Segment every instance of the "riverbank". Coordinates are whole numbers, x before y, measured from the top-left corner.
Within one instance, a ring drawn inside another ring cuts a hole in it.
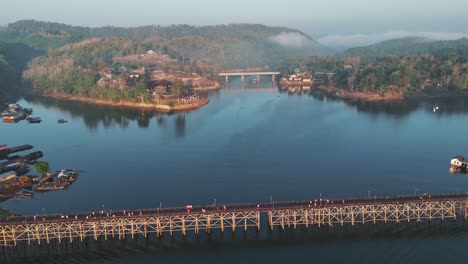
[[[209,98],[204,97],[199,100],[193,102],[187,103],[175,103],[172,107],[167,104],[147,103],[127,102],[123,101],[115,102],[111,100],[108,100],[93,98],[82,97],[63,94],[38,93],[34,94],[35,95],[39,96],[48,97],[60,100],[74,101],[84,103],[96,105],[104,105],[116,107],[122,107],[144,109],[154,110],[164,112],[180,112],[194,110],[199,108],[209,103],[210,102]]]
[[[200,87],[194,88],[192,89],[198,92],[207,93],[205,92],[210,92],[218,90],[221,86],[221,84],[217,82],[212,86],[204,87]]]
[[[323,86],[319,86],[318,89],[324,92],[328,95],[338,98],[345,99],[349,99],[369,101],[389,101],[402,100],[406,98],[403,94],[397,93],[392,93],[390,92],[383,95],[375,93],[355,92],[346,91],[341,89]]]
[[[423,99],[446,98],[460,96],[468,96],[468,94],[459,92],[457,93],[443,93],[431,95],[427,94],[418,94],[410,95],[394,92],[388,92],[384,94],[364,92],[352,92],[336,88],[329,87],[323,86],[319,86],[318,89],[324,92],[328,95],[336,98],[352,100],[368,101],[372,102],[387,101],[400,101],[408,99]]]
[[[176,104],[172,106],[170,106],[167,104],[159,104],[155,105],[156,110],[162,112],[181,112],[194,110],[206,105],[211,101],[209,100],[211,99],[203,97],[205,98],[201,98],[198,100],[193,102],[180,104]]]

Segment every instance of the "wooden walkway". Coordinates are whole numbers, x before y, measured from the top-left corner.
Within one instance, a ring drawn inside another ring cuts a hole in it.
[[[107,217],[107,214],[95,213],[78,214],[65,218],[61,216],[30,217],[14,218],[0,224],[0,244],[4,246],[15,246],[22,242],[27,242],[29,246],[33,244],[51,243],[54,239],[60,243],[66,240],[71,243],[89,238],[96,240],[136,238],[138,236],[148,237],[151,233],[159,237],[165,234],[172,236],[177,232],[185,236],[189,232],[193,232],[196,236],[202,232],[210,233],[214,230],[234,232],[239,229],[245,230],[254,229],[258,231],[262,228],[276,229],[295,228],[299,226],[310,227],[354,225],[358,224],[395,223],[431,221],[436,219],[445,220],[467,219],[468,213],[468,195],[464,193],[429,196],[380,197],[357,199],[331,200],[316,200],[268,203],[260,204],[244,204],[201,207],[195,207],[189,212],[184,208],[175,208],[135,210],[133,215],[126,212]],[[21,223],[18,219],[25,219]]]

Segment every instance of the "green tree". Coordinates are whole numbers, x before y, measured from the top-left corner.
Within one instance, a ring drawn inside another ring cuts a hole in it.
[[[179,96],[183,95],[185,93],[185,89],[183,81],[179,79],[175,79],[173,85],[173,93]]]
[[[42,174],[42,175],[47,173],[48,171],[49,173],[49,166],[48,162],[36,162],[38,163],[34,164],[34,167],[37,173]]]

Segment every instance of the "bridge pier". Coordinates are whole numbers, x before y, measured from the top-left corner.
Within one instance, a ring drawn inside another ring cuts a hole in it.
[[[257,88],[261,87],[260,86],[260,76],[261,75],[257,74]]]
[[[241,86],[244,87],[245,77],[244,75],[241,75]]]
[[[227,86],[228,82],[228,75],[226,75],[225,78],[225,83]]]

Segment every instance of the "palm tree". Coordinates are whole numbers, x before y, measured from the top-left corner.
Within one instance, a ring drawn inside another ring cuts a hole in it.
[[[34,169],[35,167],[36,172],[42,175],[43,175],[49,172],[49,166],[48,162],[38,162],[34,164]]]

